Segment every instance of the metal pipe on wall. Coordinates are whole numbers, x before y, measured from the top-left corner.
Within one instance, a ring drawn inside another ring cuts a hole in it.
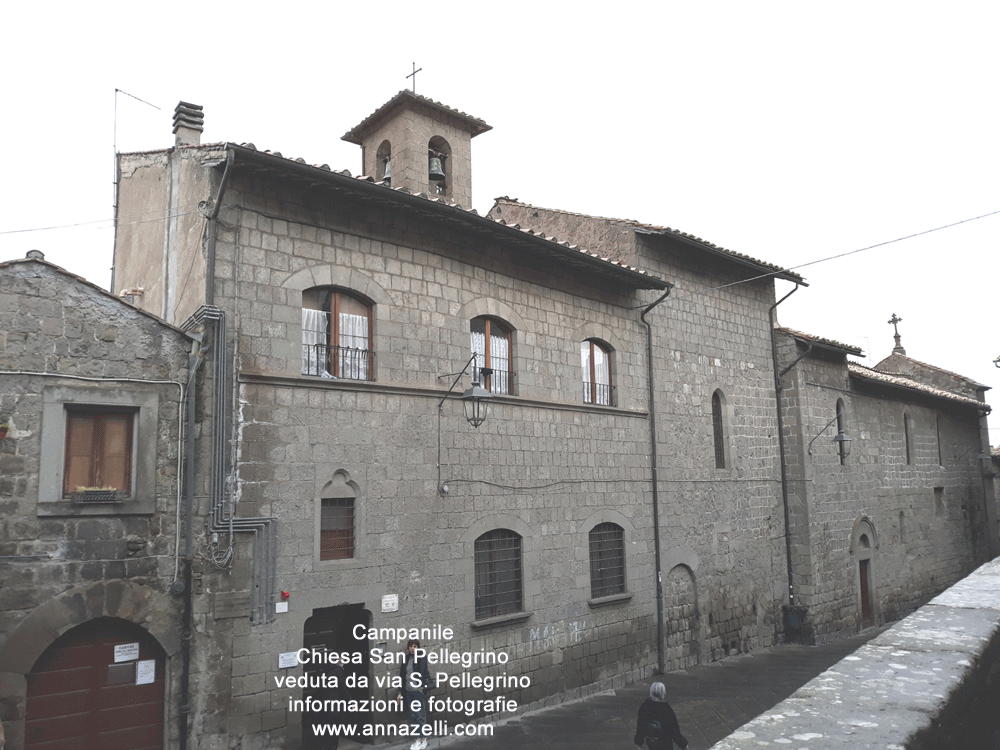
[[[652,326],[646,319],[646,315],[670,295],[672,288],[672,284],[663,294],[640,314],[640,319],[647,329],[647,377],[650,430],[650,451],[653,515],[657,625],[657,647],[658,673],[662,675],[665,671],[665,659],[663,650],[664,627],[660,540],[659,531],[658,477],[655,403]]]

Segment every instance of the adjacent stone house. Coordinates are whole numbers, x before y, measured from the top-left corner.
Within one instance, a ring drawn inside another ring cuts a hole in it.
[[[31,251],[25,259],[0,263],[0,555],[0,715],[9,748],[114,746],[123,737],[160,746],[168,732],[176,736],[178,715],[167,706],[176,706],[181,674],[182,598],[170,592],[182,577],[177,520],[181,509],[182,438],[190,353],[197,342],[178,329],[45,261],[41,252]],[[95,708],[80,715],[81,705]]]

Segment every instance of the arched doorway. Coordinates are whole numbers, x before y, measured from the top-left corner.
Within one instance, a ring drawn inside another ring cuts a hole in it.
[[[155,638],[138,625],[117,618],[101,617],[72,628],[51,644],[37,660],[27,678],[24,750],[87,750],[94,747],[103,750],[163,750],[166,653]]]
[[[855,524],[852,534],[851,549],[856,561],[856,573],[858,600],[859,624],[859,631],[872,627],[876,624],[874,553],[877,546],[877,539],[874,528],[867,519],[859,519]]]
[[[693,571],[687,565],[676,565],[668,572],[664,593],[664,605],[667,634],[666,659],[668,670],[676,670],[698,665],[700,652],[699,637],[699,624],[696,589]]]

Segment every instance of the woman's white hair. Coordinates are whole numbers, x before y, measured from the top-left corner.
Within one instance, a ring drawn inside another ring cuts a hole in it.
[[[649,691],[650,699],[657,702],[666,702],[666,692],[665,685],[661,682],[654,682],[651,686]]]

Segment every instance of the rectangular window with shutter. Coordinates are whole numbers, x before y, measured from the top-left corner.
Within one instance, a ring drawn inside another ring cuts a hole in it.
[[[66,410],[65,460],[63,476],[63,497],[83,501],[104,501],[125,499],[132,494],[134,411],[77,410]]]

